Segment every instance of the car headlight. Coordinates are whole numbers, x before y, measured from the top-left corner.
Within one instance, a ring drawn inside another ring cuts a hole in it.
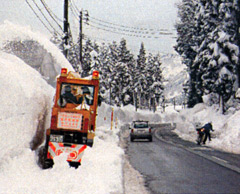
[[[50,140],[51,142],[55,142],[62,143],[63,141],[63,135],[50,135]]]

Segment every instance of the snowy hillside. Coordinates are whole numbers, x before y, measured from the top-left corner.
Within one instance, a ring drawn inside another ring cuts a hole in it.
[[[164,94],[166,99],[171,99],[175,98],[175,99],[178,103],[182,103],[183,97],[183,83],[187,80],[188,76],[187,72],[186,71],[186,66],[183,64],[182,64],[180,56],[176,54],[166,54],[168,55],[163,55],[161,58],[163,74],[164,79],[166,80],[164,84],[165,86],[164,91],[165,89]]]

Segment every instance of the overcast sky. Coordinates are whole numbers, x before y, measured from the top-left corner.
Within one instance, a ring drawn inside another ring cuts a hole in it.
[[[154,53],[171,53],[174,51],[172,47],[175,43],[175,38],[176,34],[174,27],[177,17],[177,9],[175,4],[181,0],[69,0],[69,19],[72,33],[75,37],[79,32],[79,21],[78,16],[81,9],[84,13],[88,12],[89,25],[83,24],[83,33],[92,39],[102,42],[111,42],[114,40],[118,42],[124,37],[127,41],[128,46],[134,53],[138,53],[141,42],[143,42],[147,51]],[[11,0],[7,1],[2,1],[0,9],[0,24],[7,20],[17,24],[30,26],[35,31],[39,31],[49,36],[54,27],[60,34],[61,30],[58,24],[62,26],[63,21],[63,4],[64,0]],[[57,22],[57,23],[50,17],[43,5],[44,1],[47,6]],[[31,9],[30,6],[31,6],[47,27],[44,26]],[[46,18],[41,13],[39,9],[43,12]],[[162,33],[167,33],[167,35],[163,35]]]

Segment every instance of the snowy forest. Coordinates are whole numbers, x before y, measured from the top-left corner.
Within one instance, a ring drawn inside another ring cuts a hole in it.
[[[240,72],[239,56],[240,38],[239,32],[240,30],[240,4],[239,0],[182,0],[182,2],[178,4],[178,16],[179,20],[176,24],[177,34],[177,42],[175,49],[181,56],[184,64],[186,65],[189,76],[189,80],[184,84],[188,95],[188,107],[192,107],[198,103],[204,102],[203,101],[204,96],[208,96],[209,102],[211,104],[219,104],[223,113],[230,107],[234,107],[238,100],[236,94],[238,90],[240,82],[239,74]]]

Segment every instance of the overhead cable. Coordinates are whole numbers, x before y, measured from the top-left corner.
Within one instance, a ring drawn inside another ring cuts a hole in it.
[[[115,31],[111,29],[107,29],[102,27],[97,26],[93,24],[89,24],[89,26],[90,26],[97,29],[113,33],[118,34],[124,35],[127,36],[136,37],[149,38],[153,38],[158,39],[162,37],[157,36],[160,35],[174,35],[171,33],[167,33],[161,32],[157,33],[159,34],[157,35],[154,34],[150,34],[150,35],[148,34],[142,35],[134,33],[130,33],[126,32],[125,34],[125,32]]]
[[[61,36],[61,34],[53,27],[51,23],[47,18],[40,8],[35,1],[36,0],[32,0],[35,5],[43,16],[48,23],[57,34]]]
[[[53,17],[53,12],[51,11],[50,10],[44,0],[40,0],[46,10],[50,16],[62,31],[63,31],[62,26],[57,22],[55,18],[57,16]]]
[[[44,26],[52,35],[53,33],[42,20],[38,15],[33,8],[29,3],[28,0],[25,0],[25,1],[31,9],[36,16]]]

